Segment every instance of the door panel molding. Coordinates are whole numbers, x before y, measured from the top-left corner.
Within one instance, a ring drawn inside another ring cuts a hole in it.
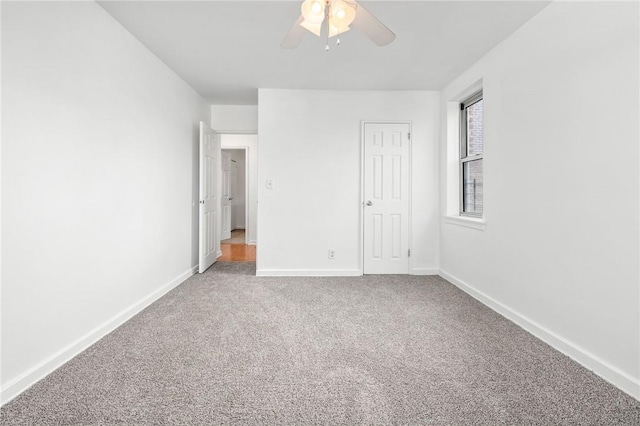
[[[217,260],[219,248],[218,213],[220,208],[218,183],[219,179],[218,173],[220,158],[220,137],[209,125],[200,121],[199,156],[200,169],[199,176],[199,265],[198,272],[202,273]]]
[[[221,192],[220,196],[221,208],[221,223],[220,240],[223,240],[231,238],[231,205],[230,201],[231,193],[231,153],[221,149]]]
[[[388,121],[362,120],[361,125],[361,177],[360,200],[361,204],[360,215],[360,262],[362,273],[396,273],[409,274],[412,269],[412,260],[409,254],[412,245],[411,218],[412,206],[412,182],[411,169],[412,141],[411,137],[412,127],[411,121]],[[379,203],[387,199],[393,199],[406,204],[406,214],[388,214],[386,219],[382,217],[382,212],[376,212],[376,219],[369,224],[366,219],[367,209],[366,201],[371,201]],[[371,182],[367,182],[367,126],[378,127],[374,130],[368,129],[371,134],[371,148],[376,150],[383,149],[385,134],[390,147],[399,150],[400,154],[385,154],[379,153],[371,154]],[[380,258],[381,263],[386,252],[388,258],[398,262],[398,266],[392,271],[385,267],[372,269],[370,262],[368,268],[365,256],[367,252]],[[406,200],[401,202],[403,189],[401,180],[403,175],[407,177]],[[367,238],[366,229],[368,224],[372,226],[372,234]],[[387,233],[389,241],[381,241]],[[402,235],[405,231],[406,242],[402,240]],[[406,161],[402,159],[403,154],[407,156]],[[371,191],[367,189],[368,184],[372,186]],[[385,125],[389,125],[388,130],[384,129]]]

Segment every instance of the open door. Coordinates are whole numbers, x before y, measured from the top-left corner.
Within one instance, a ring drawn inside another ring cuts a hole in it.
[[[216,261],[219,246],[218,223],[218,214],[219,204],[217,183],[220,154],[220,136],[205,123],[200,121],[200,179],[199,192],[200,196],[199,213],[199,273],[203,273],[207,269]]]
[[[220,239],[225,240],[231,238],[231,217],[232,219],[231,201],[232,197],[231,192],[231,167],[232,161],[230,152],[221,151],[221,158],[222,191],[221,196],[221,220],[222,226]]]

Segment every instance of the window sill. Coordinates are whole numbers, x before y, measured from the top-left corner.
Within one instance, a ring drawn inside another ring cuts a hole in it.
[[[485,219],[460,216],[444,216],[444,222],[448,224],[456,225],[484,231],[486,224],[484,220]]]

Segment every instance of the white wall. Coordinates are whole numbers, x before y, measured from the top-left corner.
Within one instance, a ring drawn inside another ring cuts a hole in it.
[[[257,133],[258,119],[258,107],[254,105],[211,105],[211,123],[213,129],[220,133]]]
[[[248,192],[245,196],[247,201],[246,205],[249,222],[246,225],[246,238],[247,244],[257,245],[257,218],[258,206],[257,202],[258,186],[258,137],[254,134],[249,134],[245,135],[239,134],[221,134],[221,147],[226,149],[243,148],[247,148],[248,158],[248,180],[249,178]]]
[[[443,223],[441,230],[441,267],[443,275],[526,328],[638,398],[640,394],[639,193],[639,65],[638,3],[578,2],[554,2],[443,90],[441,160],[443,198],[454,179],[447,179],[447,101],[458,99],[458,95],[481,78],[483,82],[485,111],[485,231]],[[443,216],[448,200],[441,201]]]
[[[261,89],[259,93],[259,132],[260,138],[258,200],[259,243],[257,250],[257,266],[259,275],[348,275],[361,273],[362,267],[360,256],[361,232],[360,216],[361,212],[360,178],[361,178],[361,120],[412,121],[412,200],[413,232],[411,266],[412,273],[437,273],[438,223],[438,155],[437,150],[438,92],[408,92],[334,91],[289,90]],[[328,248],[336,249],[336,259],[328,260]],[[266,179],[273,180],[274,189],[266,190]]]
[[[188,277],[197,263],[197,232],[198,120],[210,121],[209,105],[94,2],[2,2],[2,178],[3,182],[2,205],[2,398],[5,402]]]

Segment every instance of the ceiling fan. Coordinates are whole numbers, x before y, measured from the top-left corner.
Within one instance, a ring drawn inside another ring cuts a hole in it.
[[[363,7],[354,0],[304,0],[301,7],[301,14],[281,44],[282,48],[290,49],[297,48],[307,31],[319,36],[324,32],[327,38],[327,43],[325,50],[329,50],[328,39],[338,35],[337,44],[340,44],[339,36],[350,29],[350,24],[361,31],[378,46],[384,46],[392,42],[396,37],[394,33]]]

